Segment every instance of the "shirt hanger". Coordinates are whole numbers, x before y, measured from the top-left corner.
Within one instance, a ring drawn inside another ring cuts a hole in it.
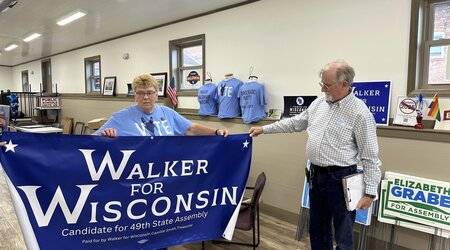
[[[257,81],[258,79],[258,78],[256,75],[252,75],[253,69],[254,69],[252,65],[249,70],[249,75],[248,79],[251,81]]]
[[[210,72],[207,72],[207,74],[208,78],[206,80],[205,78],[205,83],[212,83],[213,81],[212,77]]]

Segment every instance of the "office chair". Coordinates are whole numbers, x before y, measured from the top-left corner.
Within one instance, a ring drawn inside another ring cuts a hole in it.
[[[250,201],[242,201],[238,218],[236,224],[236,229],[244,230],[247,231],[252,230],[253,234],[253,243],[235,242],[225,242],[227,243],[243,245],[252,246],[254,250],[259,245],[260,241],[260,231],[259,208],[259,201],[266,182],[266,176],[263,171],[257,178],[254,187],[246,187],[247,190],[253,190],[253,194]],[[257,232],[257,241],[256,238],[256,230]]]

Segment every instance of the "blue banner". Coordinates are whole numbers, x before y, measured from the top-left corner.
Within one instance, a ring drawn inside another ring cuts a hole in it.
[[[354,82],[352,85],[352,91],[356,97],[364,101],[374,116],[377,125],[389,125],[390,98],[391,99],[391,81],[372,81],[370,82]]]
[[[219,136],[175,137],[118,137],[113,139],[100,136],[78,136],[4,132],[0,139],[9,143],[1,149],[1,163],[6,172],[15,205],[19,219],[28,249],[151,249],[227,237],[226,229],[234,229],[235,221],[250,169],[252,140],[248,135],[231,135],[226,138]]]

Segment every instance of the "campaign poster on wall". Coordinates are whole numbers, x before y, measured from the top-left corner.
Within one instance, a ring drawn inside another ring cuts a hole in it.
[[[377,125],[388,125],[389,121],[390,102],[391,96],[391,81],[361,81],[359,82],[354,82],[352,86],[352,91],[354,95],[363,101],[368,107],[370,111],[374,116]]]
[[[316,96],[284,96],[284,108],[283,117],[286,118],[294,116],[300,114],[307,109],[312,102],[318,97]]]
[[[408,126],[413,126],[417,123],[416,119],[417,115],[417,100],[414,99],[406,96],[399,96],[397,99],[397,104],[395,108],[396,112],[394,117],[393,124]]]
[[[194,242],[226,238],[231,240],[250,168],[252,140],[248,135],[212,136],[163,136],[159,137],[121,136],[115,138],[87,135],[69,135],[3,132],[0,140],[9,142],[0,149],[1,165],[6,173],[8,185],[28,249],[155,249]]]

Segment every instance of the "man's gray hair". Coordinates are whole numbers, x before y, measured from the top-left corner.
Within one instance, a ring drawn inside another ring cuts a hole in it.
[[[321,77],[323,73],[333,68],[337,69],[336,70],[336,79],[337,83],[341,84],[343,81],[347,81],[349,84],[349,86],[351,86],[353,82],[353,80],[355,76],[355,72],[354,70],[348,63],[341,59],[331,62],[326,65],[320,70],[319,77]]]

